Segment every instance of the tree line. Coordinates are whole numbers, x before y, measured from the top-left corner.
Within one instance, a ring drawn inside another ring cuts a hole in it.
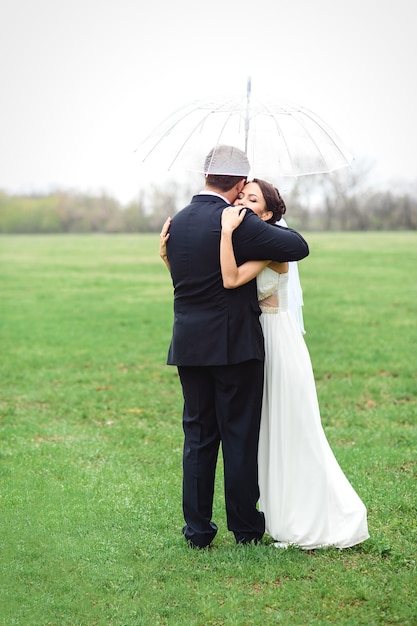
[[[186,203],[195,191],[174,182],[160,186],[153,184],[145,191],[139,193],[137,198],[124,205],[106,193],[88,194],[70,190],[58,190],[45,194],[11,194],[0,191],[0,234],[83,233],[152,233],[159,232],[167,216],[171,216]],[[364,175],[338,174],[299,178],[282,194],[287,206],[286,220],[290,226],[304,231],[355,230],[417,230],[417,189],[377,189],[367,186]]]

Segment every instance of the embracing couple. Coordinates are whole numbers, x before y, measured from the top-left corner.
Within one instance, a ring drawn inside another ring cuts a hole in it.
[[[184,398],[183,419],[184,440],[183,459],[183,533],[190,547],[204,548],[210,545],[218,531],[212,517],[216,466],[220,445],[223,457],[227,525],[238,544],[257,543],[266,531],[278,546],[296,545],[311,549],[327,545],[346,547],[359,543],[368,537],[365,507],[338,465],[322,429],[310,358],[301,332],[288,307],[288,262],[301,260],[309,254],[308,244],[297,231],[275,225],[285,211],[285,205],[276,187],[262,180],[247,182],[250,166],[245,153],[233,146],[218,146],[209,153],[204,163],[205,189],[191,199],[191,203],[165,223],[161,236],[161,255],[170,271],[174,288],[174,315],[173,334],[167,364],[177,366]]]

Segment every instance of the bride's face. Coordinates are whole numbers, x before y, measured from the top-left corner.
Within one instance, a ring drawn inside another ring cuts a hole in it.
[[[238,196],[234,204],[236,206],[244,206],[253,210],[262,220],[266,221],[272,217],[272,212],[266,210],[266,203],[259,185],[253,182],[248,182]]]

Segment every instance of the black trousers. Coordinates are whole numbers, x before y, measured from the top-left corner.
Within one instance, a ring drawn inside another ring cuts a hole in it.
[[[216,467],[220,442],[222,446],[224,469],[225,498],[228,528],[234,533],[236,541],[244,543],[262,538],[265,528],[264,516],[256,507],[259,495],[257,458],[263,385],[264,365],[262,361],[253,360],[234,365],[193,367],[178,367],[184,398],[183,423],[184,435],[183,468],[183,511],[186,524],[183,531],[187,540],[200,548],[210,544],[218,530],[212,519],[212,510]]]

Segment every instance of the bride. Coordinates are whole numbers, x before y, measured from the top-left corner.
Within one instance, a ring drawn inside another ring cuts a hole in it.
[[[276,223],[285,211],[285,205],[277,189],[265,181],[256,179],[246,184],[234,206],[223,211],[220,256],[223,283],[226,289],[236,288],[256,277],[262,325],[265,342],[265,375],[258,459],[259,466],[260,508],[265,513],[266,529],[278,548],[294,545],[309,549],[331,546],[345,549],[369,538],[366,508],[341,469],[329,445],[322,427],[313,371],[309,353],[299,326],[288,305],[288,263],[279,264],[266,261],[251,261],[237,267],[233,249],[232,234],[244,218],[248,206],[261,218],[272,224]]]

